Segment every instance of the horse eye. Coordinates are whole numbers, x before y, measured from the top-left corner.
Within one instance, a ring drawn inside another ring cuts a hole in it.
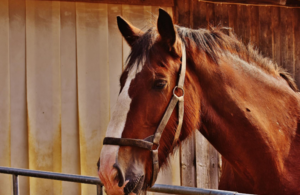
[[[168,81],[162,80],[157,80],[156,82],[155,80],[154,87],[153,85],[154,89],[162,90],[160,89],[162,89],[166,86],[167,82]]]

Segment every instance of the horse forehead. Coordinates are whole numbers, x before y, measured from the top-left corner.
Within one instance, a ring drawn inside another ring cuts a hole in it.
[[[121,138],[125,125],[130,108],[130,106],[132,99],[129,95],[129,90],[132,82],[135,78],[137,74],[141,71],[143,67],[140,65],[134,64],[129,71],[124,85],[117,99],[117,101],[113,111],[112,117],[109,123],[107,130],[106,136],[109,137],[114,137]]]

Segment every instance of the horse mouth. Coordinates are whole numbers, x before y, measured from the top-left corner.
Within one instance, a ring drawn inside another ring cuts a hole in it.
[[[132,180],[125,186],[124,191],[125,195],[128,195],[133,192],[133,193],[138,194],[141,189],[143,185],[144,177],[144,175],[142,175],[137,177],[133,180]]]

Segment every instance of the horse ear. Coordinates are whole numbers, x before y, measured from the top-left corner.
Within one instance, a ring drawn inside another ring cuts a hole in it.
[[[157,23],[157,28],[160,35],[162,39],[162,41],[166,42],[170,49],[172,48],[176,40],[176,34],[173,22],[171,16],[164,10],[160,8],[159,11],[159,15]]]
[[[120,16],[117,16],[117,21],[118,27],[122,35],[125,39],[128,44],[132,47],[133,43],[141,36],[145,33],[141,30],[135,27],[125,20]]]

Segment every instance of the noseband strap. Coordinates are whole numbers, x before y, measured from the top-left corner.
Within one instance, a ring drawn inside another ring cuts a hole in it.
[[[139,139],[124,138],[120,138],[108,137],[104,138],[103,143],[105,145],[110,145],[129,146],[136,147],[149,150],[152,152],[153,169],[152,173],[151,186],[153,186],[157,178],[159,170],[159,160],[158,156],[159,143],[163,132],[177,104],[178,104],[178,123],[174,137],[172,145],[174,147],[178,141],[180,135],[183,122],[184,110],[184,89],[183,89],[185,77],[186,69],[186,53],[184,44],[182,42],[182,61],[180,69],[178,84],[174,87],[173,91],[173,95],[165,112],[162,118],[154,135],[148,137],[143,140]],[[181,96],[176,96],[176,92],[179,88],[182,92]],[[158,146],[154,150],[153,147],[154,145]]]

